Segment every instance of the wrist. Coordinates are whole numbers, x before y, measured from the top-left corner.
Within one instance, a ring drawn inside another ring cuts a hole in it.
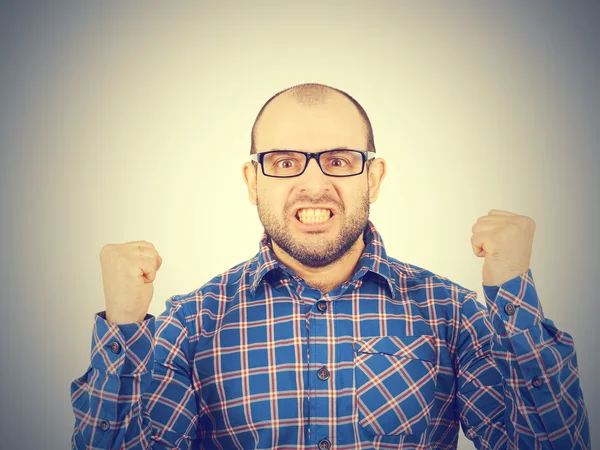
[[[141,321],[145,320],[146,313],[140,314],[125,313],[106,310],[105,315],[105,320],[114,324],[121,325],[141,322]]]

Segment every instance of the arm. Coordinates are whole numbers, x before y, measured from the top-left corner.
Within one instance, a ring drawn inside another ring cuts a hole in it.
[[[160,449],[169,448],[186,449],[190,448],[196,433],[197,407],[197,392],[193,384],[189,361],[193,360],[192,346],[189,342],[183,304],[174,302],[172,298],[167,301],[167,310],[157,319],[148,314],[142,322],[123,325],[117,325],[105,320],[104,312],[96,314],[92,340],[91,363],[85,374],[71,383],[71,397],[75,420],[75,426],[72,441],[72,449]]]
[[[455,363],[457,374],[457,409],[465,434],[479,449],[590,449],[590,442],[588,418],[579,382],[576,353],[572,337],[556,328],[551,320],[544,318],[530,269],[499,286],[484,286],[487,310],[476,301],[476,292],[470,292],[464,296]]]

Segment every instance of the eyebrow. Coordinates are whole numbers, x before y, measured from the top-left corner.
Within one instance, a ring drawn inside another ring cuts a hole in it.
[[[288,153],[299,152],[296,150],[292,150],[286,149],[288,150],[281,149],[277,149],[275,150],[271,150],[263,153],[268,153],[272,151],[277,151],[275,152],[286,154],[284,153]]]
[[[297,151],[302,152],[302,150],[292,149],[288,149],[290,148],[284,149],[274,148],[266,151],[279,151],[284,152]],[[334,151],[345,150],[349,150],[349,148],[344,146],[339,146],[341,147],[329,148],[331,149],[321,150],[324,151]],[[310,152],[304,152],[307,153],[312,153]]]

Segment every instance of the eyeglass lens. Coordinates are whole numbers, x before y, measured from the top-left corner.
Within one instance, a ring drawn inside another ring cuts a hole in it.
[[[319,157],[320,166],[325,174],[337,176],[345,176],[359,174],[363,168],[363,157],[361,152],[349,150],[335,150],[322,153]],[[303,171],[308,157],[303,153],[291,151],[275,151],[264,154],[263,162],[264,174],[281,177],[286,177],[298,175]]]

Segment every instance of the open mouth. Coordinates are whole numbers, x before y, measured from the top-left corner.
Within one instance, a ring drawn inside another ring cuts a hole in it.
[[[321,224],[326,222],[334,216],[333,212],[329,209],[321,209],[305,208],[297,210],[295,217],[300,223],[308,225],[313,224]]]

